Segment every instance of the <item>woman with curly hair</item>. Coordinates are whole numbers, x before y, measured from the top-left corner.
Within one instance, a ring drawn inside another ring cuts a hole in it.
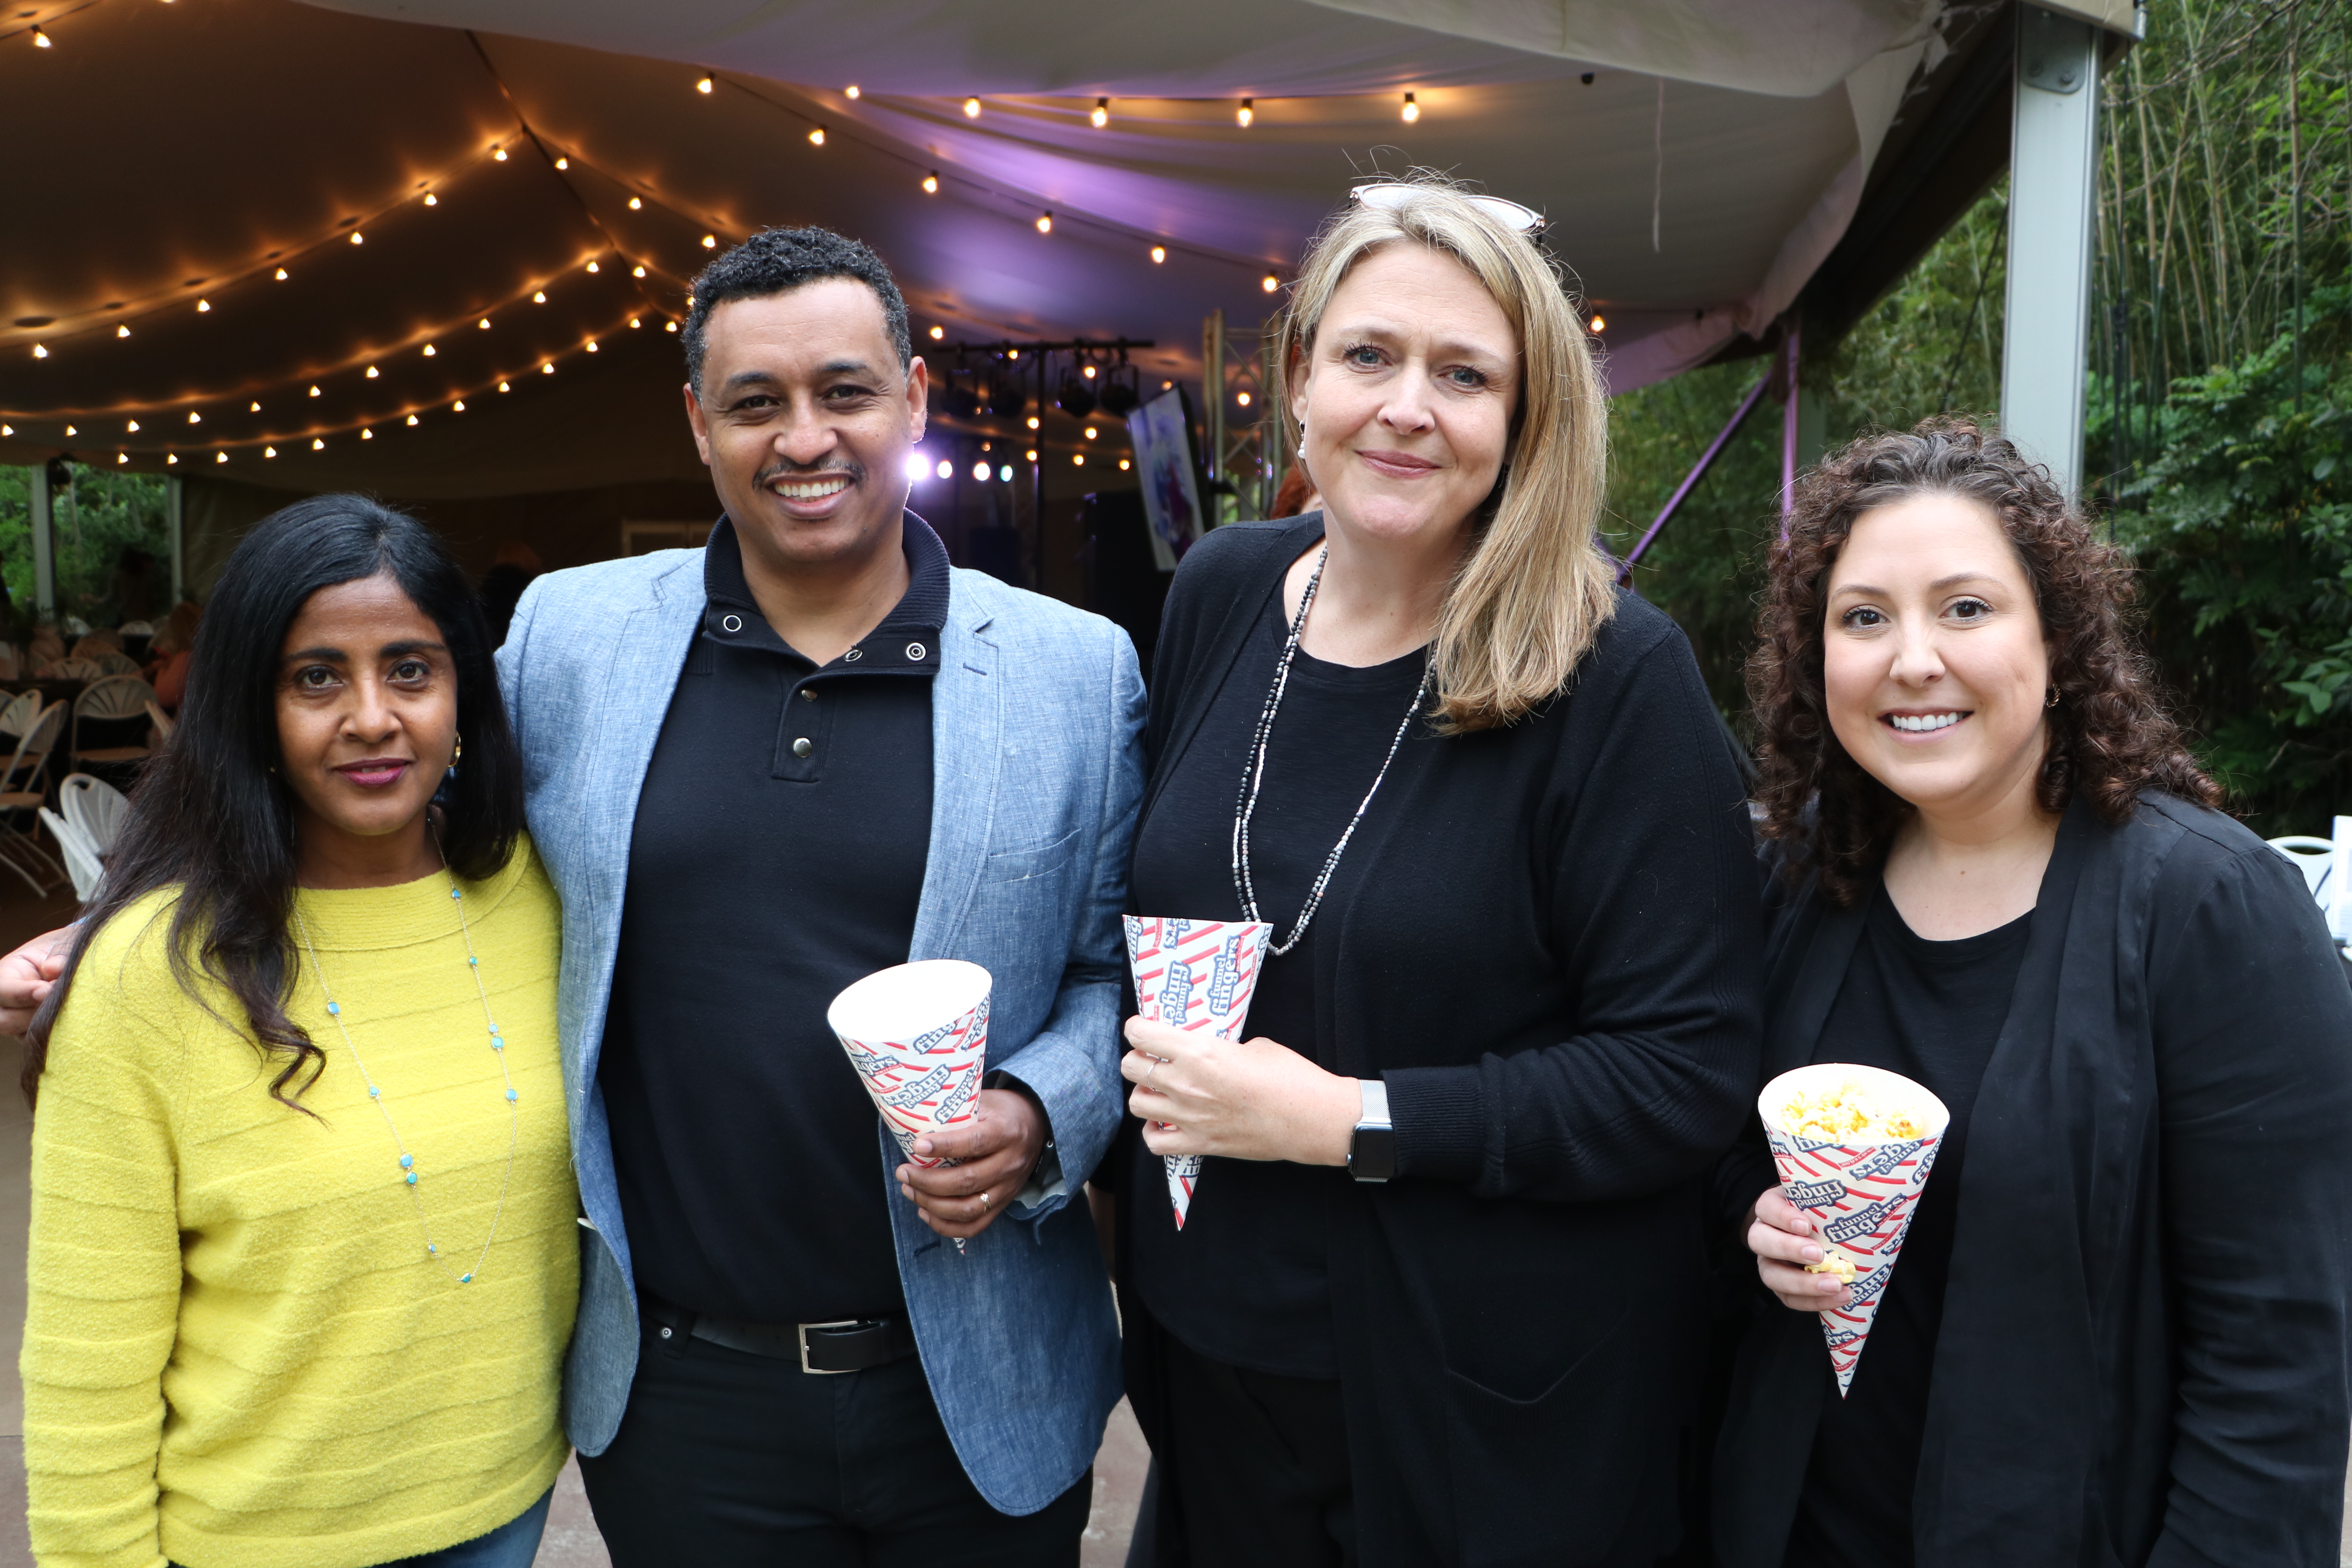
[[[1839,1396],[1814,1314],[1847,1300],[1815,1226],[1782,1196],[1759,1132],[1724,1162],[1717,1196],[1741,1225],[1761,1279],[1740,1349],[1717,1467],[1716,1539],[1729,1568],[2336,1563],[2347,1453],[2347,1227],[2352,1203],[2352,989],[2296,869],[2217,807],[2221,793],[2189,756],[2128,630],[2129,565],[2007,441],[1958,419],[1857,439],[1808,477],[1772,562],[1750,681],[1762,734],[1761,828],[1779,862],[1768,963],[1766,1078],[1809,1062],[1865,1063],[1924,1082],[1953,1115],[1846,1396]]]

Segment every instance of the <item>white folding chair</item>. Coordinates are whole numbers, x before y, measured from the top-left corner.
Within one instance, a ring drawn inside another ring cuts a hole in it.
[[[152,637],[154,629],[151,622],[142,620],[128,622],[118,628],[121,635],[126,638],[136,637]]]
[[[95,681],[74,700],[72,740],[68,751],[77,767],[89,763],[113,763],[142,761],[152,755],[152,746],[145,744],[85,748],[79,740],[83,721],[105,721],[143,717],[146,704],[156,700],[153,689],[135,676],[116,676]]]
[[[16,695],[0,705],[0,732],[13,738],[21,737],[41,712],[43,704],[39,689],[34,689]]]
[[[150,719],[161,744],[169,744],[175,728],[175,721],[163,710],[158,701],[150,700],[145,705],[145,710]]]
[[[138,676],[142,667],[124,653],[108,652],[92,657],[91,660],[106,676]]]
[[[53,662],[42,673],[49,679],[63,680],[72,679],[94,681],[104,678],[106,673],[94,659],[86,658],[66,658]]]
[[[19,673],[19,656],[15,645],[0,641],[0,679],[16,679]]]
[[[43,899],[70,879],[65,868],[40,846],[35,835],[16,827],[15,820],[20,813],[43,807],[45,797],[43,784],[46,769],[66,721],[67,705],[58,702],[48,707],[20,738],[0,779],[0,863],[24,879]]]
[[[63,857],[65,869],[79,902],[87,906],[95,897],[105,869],[97,852],[73,825],[45,806],[37,809],[40,821],[47,826]]]
[[[118,788],[92,775],[78,773],[65,777],[58,788],[59,810],[65,820],[82,836],[94,854],[102,857],[111,853],[129,808],[128,799]]]

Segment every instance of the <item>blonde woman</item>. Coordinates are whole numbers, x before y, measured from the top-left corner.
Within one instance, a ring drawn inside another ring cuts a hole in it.
[[[1662,615],[1618,591],[1593,531],[1605,468],[1604,400],[1584,333],[1522,210],[1427,179],[1360,191],[1308,253],[1276,344],[1286,413],[1323,510],[1297,520],[1220,529],[1188,553],[1168,603],[1147,740],[1153,763],[1135,847],[1133,900],[1152,916],[1265,920],[1275,928],[1243,1043],[1228,1044],[1130,1019],[1124,1071],[1141,1127],[1118,1173],[1129,1390],[1159,1464],[1148,1561],[1234,1564],[1647,1563],[1677,1545],[1703,1297],[1701,1176],[1750,1113],[1758,1049],[1759,917],[1741,784],[1685,641]],[[1185,1226],[1174,1225],[1160,1156],[1205,1156]]]

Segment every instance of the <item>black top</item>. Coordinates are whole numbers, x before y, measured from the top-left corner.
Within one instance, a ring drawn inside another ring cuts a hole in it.
[[[1134,1239],[1137,1284],[1160,1322],[1202,1356],[1258,1371],[1299,1378],[1337,1378],[1327,1257],[1330,1205],[1351,1182],[1340,1168],[1211,1158],[1205,1162],[1181,1232],[1167,1202],[1139,1205]],[[1273,941],[1288,939],[1316,879],[1378,773],[1423,679],[1422,652],[1367,668],[1332,664],[1297,653],[1271,737],[1251,832],[1251,868],[1260,916],[1276,927]],[[1235,665],[1192,740],[1186,760],[1139,823],[1131,886],[1136,908],[1148,914],[1217,920],[1244,919],[1234,884],[1233,832],[1242,776],[1287,633],[1278,595],[1267,600]],[[1351,898],[1363,860],[1353,847],[1337,870],[1317,917],[1295,949],[1264,963],[1244,1032],[1277,1040],[1336,1071],[1318,1021],[1315,981],[1318,939]],[[1135,1139],[1133,1174],[1139,1192],[1165,1192],[1162,1160]],[[1358,838],[1387,816],[1376,795]]]
[[[1663,614],[1623,595],[1563,694],[1515,726],[1452,737],[1408,735],[1313,925],[1314,1037],[1287,1043],[1345,1076],[1384,1078],[1396,1128],[1397,1179],[1383,1184],[1334,1181],[1323,1245],[1363,1568],[1443,1563],[1633,1563],[1661,1556],[1677,1538],[1677,1464],[1696,1447],[1691,1341],[1706,1310],[1702,1178],[1754,1110],[1761,930],[1740,780],[1685,641]],[[1218,753],[1210,715],[1230,700],[1263,703],[1272,660],[1247,650],[1287,567],[1321,535],[1316,518],[1219,528],[1192,548],[1175,574],[1155,666],[1144,823],[1193,789],[1233,799],[1239,759]],[[1158,1547],[1181,1533],[1184,1456],[1166,1442],[1164,1331],[1134,1279],[1134,1237],[1166,1207],[1164,1184],[1129,1155],[1119,1163],[1128,1391],[1159,1460]],[[1378,759],[1331,767],[1360,796]],[[1301,892],[1294,871],[1270,900],[1288,919]],[[1203,876],[1211,889],[1228,856],[1213,849]],[[1217,1169],[1204,1175],[1198,1202],[1215,1203]]]
[[[931,530],[909,512],[903,527],[911,584],[877,630],[822,669],[783,644],[751,601],[732,523],[721,519],[706,551],[707,612],[672,698],[637,803],[600,1081],[607,1107],[620,1197],[639,1289],[698,1312],[781,1324],[887,1315],[903,1307],[873,1105],[824,1019],[827,1005],[852,981],[908,959],[927,861],[932,800],[931,675],[949,601],[948,556]]]
[[[2068,808],[2043,879],[2008,1011],[1970,1110],[1964,1166],[1930,1173],[1958,1203],[1912,1500],[1915,1561],[1922,1567],[2317,1568],[2338,1560],[2352,1354],[2352,991],[2298,869],[2230,817],[2149,791],[2125,824],[2106,825],[2079,798]],[[1715,1551],[1725,1568],[1781,1568],[1821,1415],[1834,1397],[1817,1316],[1783,1308],[1761,1290],[1749,1258],[1740,1273],[1751,1305],[1716,1457]],[[1867,919],[1775,879],[1764,1077],[1813,1059]],[[1775,1178],[1759,1130],[1723,1167],[1717,1202],[1727,1223]],[[1874,1335],[1858,1367],[1858,1386],[1879,1352]]]
[[[1785,1568],[1906,1568],[1912,1562],[1912,1497],[1952,1242],[1969,1113],[2007,1012],[2032,924],[2031,913],[1982,934],[1953,941],[1930,941],[1912,932],[1881,884],[1871,899],[1861,940],[1811,1059],[1881,1068],[1918,1082],[1942,1100],[1951,1114],[1845,1398],[1825,1397]],[[1822,1374],[1834,1383],[1825,1354]]]

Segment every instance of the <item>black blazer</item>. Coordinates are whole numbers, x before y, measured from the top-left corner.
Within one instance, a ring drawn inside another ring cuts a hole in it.
[[[2128,824],[2106,826],[2078,800],[2063,820],[2011,1004],[1972,1115],[1914,1507],[1919,1568],[2336,1564],[2347,1439],[2347,1216],[2352,1216],[2352,989],[2298,870],[2230,817],[2150,792]],[[1727,1568],[1780,1568],[1826,1384],[1826,1352],[1815,1316],[1781,1307],[1757,1286],[1717,1458],[1716,1541]],[[1781,890],[1768,960],[1767,1077],[1809,1060],[1856,945],[1864,912]],[[1724,1215],[1742,1212],[1774,1178],[1759,1132],[1727,1162],[1717,1187]]]
[[[1703,1305],[1706,1176],[1751,1112],[1760,1028],[1760,921],[1741,784],[1686,643],[1664,616],[1627,595],[1561,699],[1513,728],[1447,739],[1415,731],[1349,847],[1354,893],[1318,913],[1318,1046],[1349,1076],[1384,1076],[1397,1131],[1399,1178],[1350,1189],[1329,1239],[1335,1321],[1364,1565],[1643,1563],[1674,1547],[1693,1435],[1688,1412]],[[1291,522],[1227,526],[1194,545],[1177,575],[1162,626],[1147,745],[1154,765],[1142,812],[1150,814],[1223,682],[1262,693],[1273,670],[1235,666],[1250,627],[1322,526],[1313,515]],[[1185,1562],[1180,1522],[1184,1457],[1165,1442],[1159,1331],[1131,1289],[1124,1291],[1129,1394],[1159,1459],[1158,1563]]]

